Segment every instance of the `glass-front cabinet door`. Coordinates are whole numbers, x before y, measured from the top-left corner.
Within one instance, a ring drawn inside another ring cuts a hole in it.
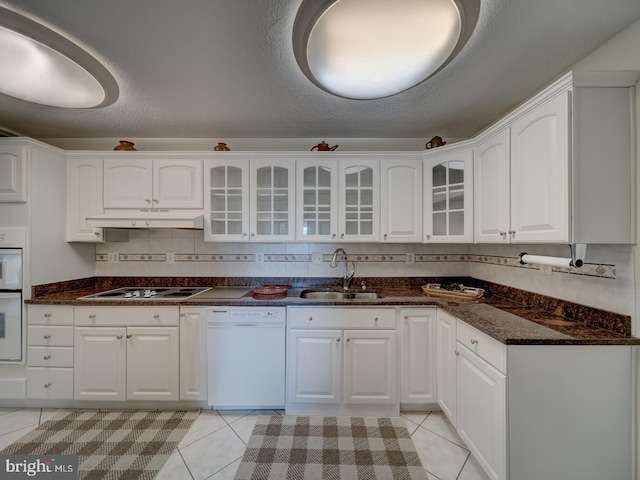
[[[425,195],[424,216],[424,243],[457,242],[464,243],[473,241],[473,197],[472,188],[473,182],[472,169],[473,154],[472,149],[440,154],[432,154],[425,159],[424,178]]]
[[[262,159],[250,161],[250,182],[252,196],[250,210],[250,233],[251,241],[278,242],[295,240],[295,164],[293,160]]]
[[[332,242],[337,240],[338,232],[337,208],[338,202],[338,163],[334,160],[297,160],[296,165],[296,196],[298,200],[296,204],[296,240],[311,242]]]
[[[379,208],[380,180],[380,165],[379,160],[340,160],[340,170],[339,227],[339,241],[351,241],[356,242],[379,241],[380,235],[380,212]]]
[[[214,241],[240,242],[249,240],[249,159],[233,158],[231,159],[214,159],[205,161],[205,198],[206,206],[205,231],[205,240]]]

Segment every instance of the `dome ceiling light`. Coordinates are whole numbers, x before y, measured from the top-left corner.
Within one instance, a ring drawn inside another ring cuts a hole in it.
[[[110,105],[118,98],[119,91],[116,81],[103,65],[83,49],[63,36],[36,22],[7,9],[0,7],[0,93],[38,104],[68,108],[92,108]]]
[[[394,95],[417,85],[441,69],[455,57],[467,42],[477,22],[481,0],[303,0],[294,23],[293,36],[294,53],[301,69],[312,82],[329,93],[351,99],[375,99]]]

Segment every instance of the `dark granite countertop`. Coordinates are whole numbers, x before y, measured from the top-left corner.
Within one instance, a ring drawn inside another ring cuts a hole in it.
[[[506,345],[640,345],[640,338],[630,336],[630,317],[574,304],[502,286],[476,281],[476,285],[486,289],[485,295],[481,299],[470,301],[453,301],[427,296],[420,287],[428,280],[407,282],[377,279],[367,291],[380,293],[384,297],[373,300],[316,300],[300,298],[300,292],[313,286],[289,288],[287,297],[273,300],[253,299],[251,291],[240,298],[215,298],[212,289],[185,301],[143,300],[87,300],[78,298],[121,286],[103,282],[95,282],[91,285],[75,284],[77,288],[43,289],[24,303],[30,304],[116,306],[181,306],[307,306],[436,306],[441,308]],[[323,284],[317,288],[342,290],[334,285]],[[464,279],[467,285],[474,283],[473,279]],[[284,281],[273,281],[269,284],[285,284]],[[250,290],[257,285],[243,284]],[[153,285],[138,280],[138,285]]]

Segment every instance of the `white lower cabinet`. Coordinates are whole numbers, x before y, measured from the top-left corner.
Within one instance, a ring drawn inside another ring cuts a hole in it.
[[[206,322],[205,315],[206,307],[180,307],[180,395],[180,400],[207,400],[207,367]]]
[[[314,308],[290,307],[287,313],[288,323],[287,346],[287,391],[286,410],[288,414],[310,412],[321,413],[348,414],[352,412],[390,414],[399,412],[397,389],[397,351],[395,325],[395,309],[367,308]]]
[[[73,373],[74,359],[73,316],[73,306],[28,305],[27,354],[27,398],[34,399],[68,400],[73,398]]]
[[[490,478],[495,479],[505,479],[507,471],[506,460],[506,376],[484,361],[477,355],[458,343],[457,382],[457,430],[460,435]]]
[[[434,404],[437,402],[436,387],[436,326],[436,308],[401,308],[399,322],[401,339],[400,363],[401,381],[400,400],[402,405]]]
[[[177,307],[84,307],[75,307],[74,400],[179,400],[179,328]]]
[[[456,395],[456,318],[441,309],[437,309],[437,315],[436,338],[436,379],[437,403],[455,428],[457,422]]]

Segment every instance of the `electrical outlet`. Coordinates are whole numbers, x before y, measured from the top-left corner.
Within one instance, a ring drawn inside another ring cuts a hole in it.
[[[175,254],[173,253],[166,253],[166,263],[170,264],[174,264],[175,262]]]
[[[552,273],[552,266],[548,265],[541,265],[540,268],[541,272],[545,275],[551,275]]]
[[[405,263],[409,265],[412,264],[414,264],[415,260],[415,256],[414,253],[406,253],[405,256]]]
[[[255,253],[255,263],[263,263],[264,261],[264,254],[262,253]]]
[[[117,253],[108,253],[108,263],[118,263],[119,261],[119,254]]]
[[[314,264],[318,265],[323,263],[323,254],[321,253],[316,252],[311,254],[311,263]]]

